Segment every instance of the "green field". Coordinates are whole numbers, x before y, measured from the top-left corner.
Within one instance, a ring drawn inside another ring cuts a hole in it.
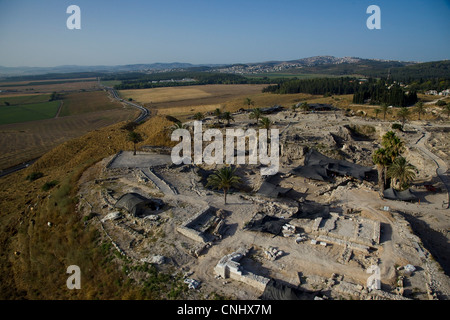
[[[35,103],[16,105],[5,106],[5,105],[0,106],[0,124],[7,124],[24,122],[40,120],[52,118],[56,116],[61,101],[54,101],[48,102]]]
[[[0,87],[4,87],[6,88],[11,87],[32,86],[49,85],[60,84],[69,83],[84,82],[88,82],[97,81],[96,77],[91,79],[86,79],[66,80],[61,80],[41,81],[36,81],[20,83],[8,83],[4,84],[0,82]]]
[[[4,97],[0,98],[0,107],[5,106],[8,104],[12,106],[13,105],[19,105],[37,103],[48,102],[50,98],[50,94],[42,94],[40,95],[26,95],[22,96]]]

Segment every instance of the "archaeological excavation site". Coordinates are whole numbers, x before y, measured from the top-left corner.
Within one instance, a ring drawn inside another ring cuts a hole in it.
[[[450,222],[448,210],[448,178],[442,174],[448,161],[448,144],[439,149],[434,142],[442,132],[428,130],[420,123],[408,122],[407,130],[394,132],[403,143],[402,155],[416,168],[415,179],[408,188],[397,188],[394,180],[390,185],[383,185],[383,169],[374,164],[373,156],[382,145],[386,135],[393,134],[389,123],[367,118],[350,116],[344,111],[323,104],[307,112],[275,108],[265,111],[273,129],[279,129],[279,168],[277,174],[261,175],[261,164],[173,164],[170,148],[142,146],[135,153],[125,150],[104,159],[84,172],[80,179],[77,210],[87,218],[85,223],[95,225],[105,241],[110,242],[118,254],[132,263],[151,264],[159,270],[180,276],[188,287],[186,299],[203,299],[215,294],[232,299],[295,300],[384,299],[388,300],[433,299],[448,299],[450,294],[448,250],[448,233]],[[226,129],[258,129],[246,110],[233,113],[234,121],[229,124],[217,122],[212,114],[203,119],[203,129],[216,128],[225,133]],[[232,168],[237,180],[226,189],[212,187],[209,178],[223,168]],[[132,271],[127,275],[137,281],[141,280],[138,272]],[[193,120],[184,124],[191,132],[195,124]]]

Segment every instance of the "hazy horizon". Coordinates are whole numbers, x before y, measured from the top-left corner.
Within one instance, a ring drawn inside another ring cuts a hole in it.
[[[177,0],[159,1],[123,1],[52,0],[41,2],[27,0],[9,1],[0,1],[0,45],[2,49],[0,65],[6,67],[52,67],[72,65],[81,66],[110,66],[161,63],[219,64],[252,63],[271,61],[285,61],[317,56],[354,57],[370,59],[424,62],[449,59],[450,45],[450,22],[448,18],[450,11],[450,0],[438,0],[431,3],[423,0],[403,1],[372,0],[335,2],[330,0],[310,1],[287,0],[281,1],[204,1],[200,0],[186,1]],[[381,30],[370,30],[365,26],[370,14],[366,13],[367,6],[377,4],[381,10]],[[69,16],[65,10],[73,4],[81,8],[81,30],[69,30],[65,24]]]

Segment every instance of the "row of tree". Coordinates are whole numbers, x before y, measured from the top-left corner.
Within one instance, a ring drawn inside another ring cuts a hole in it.
[[[394,106],[401,107],[409,106],[415,104],[418,100],[416,91],[406,91],[401,87],[397,84],[388,85],[385,81],[381,80],[376,82],[370,82],[362,84],[354,94],[353,99],[353,103],[358,104],[363,104],[367,102],[371,104],[386,104]]]
[[[359,84],[356,78],[340,77],[342,78],[323,78],[300,80],[296,79],[292,80],[286,80],[277,84],[269,86],[263,89],[263,92],[268,92],[280,94],[287,94],[306,93],[318,95],[332,95],[353,94],[359,90]]]
[[[164,72],[166,73],[144,74],[125,75],[123,80],[121,76],[106,78],[104,79],[117,80],[122,80],[121,84],[113,86],[116,90],[135,89],[162,87],[182,86],[216,84],[265,84],[270,83],[268,79],[258,78],[248,78],[241,75],[221,73],[201,72]],[[181,81],[184,79],[192,79],[191,81],[187,80]]]

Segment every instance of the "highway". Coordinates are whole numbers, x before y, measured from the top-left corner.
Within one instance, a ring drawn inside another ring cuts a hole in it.
[[[0,178],[2,177],[10,174],[21,170],[26,168],[35,162],[38,158],[31,160],[15,166],[2,170],[0,170]]]
[[[126,101],[120,98],[116,90],[110,87],[108,87],[101,85],[105,89],[109,90],[114,99],[127,104],[140,110],[141,114],[134,121],[137,123],[141,122],[148,118],[150,115],[149,111],[145,108],[144,107],[129,101]],[[0,178],[2,177],[21,170],[26,168],[30,165],[34,163],[38,158],[31,160],[23,163],[19,165],[2,170],[0,170]],[[59,115],[59,110],[58,113]]]
[[[141,122],[148,118],[150,114],[148,110],[142,106],[139,105],[129,101],[123,100],[125,99],[120,98],[116,90],[113,88],[105,86],[101,86],[106,89],[110,92],[114,99],[127,104],[140,110],[141,112],[140,116],[134,120],[137,123]]]

